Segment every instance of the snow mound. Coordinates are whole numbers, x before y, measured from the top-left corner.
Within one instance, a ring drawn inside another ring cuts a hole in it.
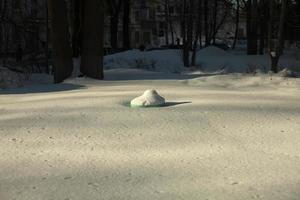
[[[295,78],[300,77],[300,73],[296,72],[293,71],[286,68],[284,69],[278,73],[279,76],[284,77],[290,77]]]
[[[146,90],[143,95],[136,98],[131,101],[130,105],[133,107],[144,107],[159,106],[163,106],[165,103],[165,99],[158,94],[156,90]]]
[[[166,49],[162,50],[146,51],[135,50],[131,50],[110,55],[104,57],[104,67],[106,70],[115,69],[139,69],[158,72],[179,74],[184,72],[185,68],[182,61],[182,50],[178,49]],[[241,54],[235,55],[233,51],[224,51],[224,50],[214,46],[209,46],[209,47],[202,49],[197,52],[196,63],[198,69],[206,73],[216,72],[231,73],[241,73],[254,72],[257,70],[267,73],[270,69],[270,60],[269,55],[251,55]],[[285,55],[280,58],[279,65],[285,67],[294,72],[300,73],[300,61],[288,55]]]
[[[254,76],[235,73],[237,74],[223,75],[211,76],[198,78],[184,81],[187,84],[193,86],[199,86],[223,88],[232,89],[247,89],[247,88],[251,89],[258,88],[256,89],[275,88],[273,89],[283,88],[300,89],[300,82],[296,79],[289,78],[283,77],[279,75],[274,75],[258,74]]]
[[[181,54],[180,50],[175,50],[169,49],[171,50],[164,50],[144,51],[144,52],[137,50],[131,50],[123,52],[110,55],[104,57],[104,67],[105,69],[128,68],[132,68],[143,69],[151,71],[167,72],[174,73],[180,73],[183,68],[183,64],[181,58]]]
[[[25,80],[25,76],[19,73],[14,72],[6,68],[2,67],[0,67],[0,89],[12,88],[21,87],[23,86]]]
[[[198,52],[199,56],[223,56],[230,55],[227,52],[217,47],[213,46],[208,46],[210,47],[207,47],[203,49],[202,49]]]

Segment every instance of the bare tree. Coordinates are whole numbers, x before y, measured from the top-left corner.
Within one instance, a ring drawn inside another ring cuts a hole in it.
[[[192,62],[192,66],[195,66],[196,64],[196,56],[198,44],[199,42],[200,46],[201,48],[202,46],[202,36],[201,38],[202,32],[202,5],[203,0],[198,0],[197,12],[196,29],[195,37],[193,47]]]
[[[235,49],[238,37],[239,30],[240,16],[240,0],[236,0],[236,7],[235,22],[235,30],[234,41],[232,45],[232,49]]]
[[[130,27],[129,29],[130,23],[130,16],[131,0],[124,0],[123,5],[123,49],[126,50],[130,49]]]
[[[209,11],[208,0],[204,0],[204,28],[205,42],[205,46],[209,46],[210,44],[209,30],[209,26],[208,23],[209,25],[208,19],[209,21]]]
[[[51,34],[53,53],[53,63],[54,79],[55,83],[60,83],[71,75],[73,68],[71,47],[69,41],[68,23],[67,16],[67,9],[66,2],[61,0],[49,0],[48,3],[49,14],[51,19]]]
[[[286,20],[287,10],[287,0],[283,0],[281,1],[280,18],[278,28],[278,32],[277,37],[273,42],[271,36],[273,31],[272,27],[274,26],[271,24],[269,25],[270,29],[269,37],[269,41],[270,47],[269,45],[269,50],[271,61],[271,70],[275,73],[279,72],[278,71],[278,64],[280,56],[283,54],[285,40],[284,35],[284,28]],[[270,9],[270,20],[269,24],[274,22],[274,0],[270,0],[270,5],[269,3]]]
[[[258,25],[257,20],[257,8],[258,10],[257,4],[257,0],[248,0],[247,3],[246,10],[247,8],[247,54],[249,55],[253,55],[257,54],[258,47],[257,44],[257,30]]]
[[[123,0],[106,0],[106,4],[108,5],[108,9],[110,14],[110,41],[112,49],[114,50],[118,49],[118,35],[119,17],[121,12],[122,4]]]
[[[104,75],[103,74],[103,36],[104,14],[104,6],[102,1],[94,0],[90,0],[88,1],[84,1],[83,10],[83,17],[82,22],[83,20],[82,28],[83,26],[82,33],[83,33],[82,40],[82,49],[81,68],[81,72],[89,77],[97,79],[103,79]]]

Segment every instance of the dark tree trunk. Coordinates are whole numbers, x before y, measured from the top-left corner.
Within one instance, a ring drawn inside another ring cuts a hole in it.
[[[187,35],[187,39],[188,47],[189,51],[192,50],[193,35],[194,29],[194,9],[195,11],[194,5],[194,1],[196,0],[189,0],[188,18],[188,20]]]
[[[272,44],[273,34],[272,30],[273,31],[274,11],[274,2],[273,0],[269,0],[268,6],[269,10],[268,25],[268,45],[267,43],[269,54],[272,50]]]
[[[188,11],[187,0],[183,0],[183,20],[182,24],[183,38],[183,62],[185,67],[189,67],[189,48],[187,38],[187,17]]]
[[[104,14],[104,8],[103,2],[96,0],[91,0],[87,1],[83,1],[83,25],[82,23],[83,31],[82,51],[81,68],[81,72],[91,78],[99,79],[103,79],[104,75],[103,74],[103,36]]]
[[[169,23],[171,35],[172,45],[176,44],[175,43],[174,29],[172,21],[173,20],[169,20]]]
[[[123,23],[123,49],[126,50],[127,50],[131,48],[130,41],[130,27],[129,29],[130,23],[130,10],[131,0],[124,0],[123,5]]]
[[[110,21],[110,36],[111,46],[113,50],[117,50],[118,48],[118,33],[119,17],[117,16],[111,16]]]
[[[248,55],[251,54],[252,44],[252,36],[253,38],[251,30],[252,18],[252,0],[248,0],[247,3],[246,7],[247,13],[247,53]]]
[[[214,0],[214,7],[213,22],[213,32],[214,32],[212,40],[213,40],[213,44],[215,44],[216,40],[217,26],[217,18],[218,4],[218,0]]]
[[[270,53],[271,59],[271,70],[275,73],[277,73],[279,71],[278,67],[278,63],[281,55],[283,54],[285,38],[284,37],[284,29],[286,21],[287,9],[287,0],[282,0],[281,6],[280,17],[278,32],[277,39],[275,47]],[[272,17],[273,19],[273,16]]]
[[[236,6],[237,6],[236,9],[236,13],[235,26],[235,30],[234,41],[232,47],[232,49],[235,49],[238,38],[239,30],[240,14],[240,0],[237,0],[236,3],[237,3]]]
[[[260,24],[260,39],[259,43],[260,41],[259,46],[259,54],[262,55],[264,54],[265,44],[265,39],[266,33],[265,35],[266,29],[266,25],[264,21],[261,21]]]
[[[251,30],[253,37],[252,43],[253,47],[252,51],[254,51],[251,53],[256,55],[258,52],[258,18],[259,20],[258,13],[258,0],[253,0],[253,4],[252,17],[252,23]]]
[[[202,40],[201,36],[202,32],[202,0],[198,0],[198,13],[196,25],[196,31],[195,38],[193,46],[192,62],[192,66],[196,66],[196,56],[198,44],[199,41],[200,43],[200,48],[201,46]]]
[[[266,40],[267,36],[268,26],[267,21],[268,15],[267,17],[268,10],[267,1],[265,0],[261,0],[259,3],[259,10],[260,22],[259,20],[260,28],[260,33],[259,50],[259,54],[262,55],[265,53]]]
[[[256,55],[258,47],[257,46],[257,0],[248,0],[247,3],[247,54],[250,55]]]
[[[205,42],[205,46],[209,46],[210,44],[209,30],[208,21],[208,15],[209,9],[208,4],[208,0],[204,0],[204,26]]]
[[[81,45],[81,28],[80,30],[81,22],[81,16],[82,12],[81,7],[81,0],[73,0],[74,4],[72,5],[74,6],[73,26],[72,41],[73,57],[79,58],[78,57],[80,56],[81,52],[80,53]]]
[[[165,39],[166,45],[169,45],[169,0],[165,0],[164,4],[165,24]]]
[[[59,83],[63,81],[71,75],[73,69],[72,56],[72,52],[69,40],[68,24],[67,17],[67,9],[66,2],[61,0],[49,0],[48,3],[49,14],[51,19],[51,35],[53,51],[54,79],[55,83]]]
[[[113,50],[117,50],[118,48],[118,36],[119,18],[120,12],[122,5],[123,0],[106,0],[106,2],[108,6],[110,14],[110,38],[111,46]]]

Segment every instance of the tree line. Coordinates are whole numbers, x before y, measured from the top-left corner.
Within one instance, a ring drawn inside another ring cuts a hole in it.
[[[10,1],[6,0],[0,0],[0,30],[1,58],[4,64],[8,55],[8,50],[10,43],[20,39],[9,40],[10,34],[7,27],[10,25],[16,28],[16,38],[27,37],[23,40],[28,41],[28,46],[35,52],[33,57],[38,57],[42,49],[48,59],[50,55],[56,84],[61,82],[72,74],[73,66],[72,58],[81,57],[80,69],[82,74],[92,78],[100,79],[104,78],[103,69],[103,52],[104,44],[103,39],[105,19],[109,20],[110,47],[115,51],[121,46],[121,50],[127,50],[132,48],[131,35],[131,14],[132,6],[137,2],[142,4],[159,5],[163,8],[165,36],[166,45],[179,45],[182,50],[182,60],[185,67],[196,66],[196,50],[216,43],[219,30],[229,21],[233,22],[235,29],[231,47],[235,49],[237,42],[242,19],[246,19],[246,27],[247,55],[266,54],[270,56],[272,71],[278,72],[278,62],[284,51],[285,44],[287,40],[291,43],[300,39],[300,0],[294,0],[140,0],[88,0],[45,0],[45,9],[43,13],[44,21],[38,13],[40,1],[34,0],[29,0],[30,4],[29,20],[19,17],[25,4],[20,4],[21,0],[13,0],[15,9],[9,13],[8,5]],[[174,37],[174,26],[170,9],[174,2],[179,11],[178,21],[180,25],[181,42]],[[15,49],[19,61],[25,52],[17,45]],[[119,44],[118,35],[120,27],[122,21],[122,44]],[[44,38],[40,38],[38,32],[46,31],[48,35]],[[45,71],[50,71],[49,62]]]

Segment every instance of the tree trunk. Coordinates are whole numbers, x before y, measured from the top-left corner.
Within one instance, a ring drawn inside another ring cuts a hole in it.
[[[193,47],[192,62],[192,66],[196,66],[196,56],[198,44],[199,40],[200,42],[200,47],[201,45],[202,40],[201,42],[202,26],[202,0],[198,0],[198,13],[196,25],[196,33],[194,42]]]
[[[164,7],[165,21],[165,44],[168,45],[169,45],[169,0],[165,0],[164,5],[165,3]]]
[[[130,30],[129,25],[130,27],[130,7],[131,3],[130,0],[124,0],[123,7],[124,8],[123,11],[123,49],[126,50],[130,49]]]
[[[187,0],[183,0],[183,21],[182,25],[183,37],[183,62],[185,67],[189,67],[189,50],[187,38],[187,17],[188,11],[187,6],[188,8],[187,4]]]
[[[240,0],[237,0],[236,3],[237,3],[236,6],[237,6],[236,9],[236,15],[235,26],[235,30],[234,41],[232,47],[232,49],[235,49],[238,38],[239,29],[240,13]]]
[[[172,45],[175,45],[175,41],[174,30],[173,23],[170,19],[169,22],[169,23],[171,35]]]
[[[253,0],[253,4],[252,17],[252,21],[251,30],[253,38],[252,39],[252,50],[251,54],[253,54],[257,55],[258,51],[258,0]]]
[[[214,7],[213,22],[213,32],[216,33],[217,33],[217,18],[218,4],[218,0],[214,0]],[[216,40],[216,34],[213,34],[213,39],[212,37],[213,41],[213,44],[215,44]]]
[[[73,69],[72,56],[72,52],[71,47],[69,41],[68,22],[67,17],[67,9],[66,2],[61,0],[48,0],[48,5],[49,13],[51,20],[51,33],[53,53],[53,63],[54,79],[55,83],[59,83],[63,81],[71,75]]]
[[[275,46],[274,51],[273,49],[270,53],[271,59],[271,70],[275,73],[279,72],[278,71],[278,64],[280,57],[283,53],[285,39],[284,36],[284,28],[286,20],[287,8],[287,0],[282,0],[281,6],[281,10],[280,17],[278,33],[277,38],[277,43]]]
[[[208,4],[208,0],[204,0],[204,26],[205,42],[205,46],[209,46],[210,44],[209,32],[208,19],[208,15],[209,9]]]
[[[81,72],[91,78],[99,79],[103,79],[104,75],[103,74],[103,36],[104,14],[104,6],[102,1],[94,0],[90,0],[88,1],[84,1],[83,12],[83,34],[82,49],[81,68]]]
[[[195,11],[194,5],[194,1],[196,0],[189,0],[188,18],[187,37],[187,40],[189,52],[191,50],[193,45],[192,44],[193,40],[194,24],[194,9]]]
[[[265,22],[262,18],[262,21],[260,23],[260,35],[259,50],[259,54],[262,55],[264,54],[265,44],[265,37],[266,33],[265,35],[266,30],[265,26],[266,26]]]
[[[118,49],[118,33],[119,17],[114,15],[110,17],[110,36],[111,46],[114,51]]]
[[[272,33],[273,29],[274,13],[274,2],[273,0],[269,0],[268,6],[269,10],[268,27],[268,45],[267,43],[269,54],[272,50],[272,43],[273,35]]]
[[[256,55],[257,53],[257,19],[256,21],[257,15],[257,0],[248,0],[247,3],[247,54],[250,55]]]
[[[81,52],[80,53],[81,45],[81,28],[80,30],[81,22],[81,18],[82,10],[80,9],[81,7],[81,0],[73,0],[73,7],[74,11],[73,16],[73,26],[72,41],[73,57],[79,58],[78,57],[80,56]]]

